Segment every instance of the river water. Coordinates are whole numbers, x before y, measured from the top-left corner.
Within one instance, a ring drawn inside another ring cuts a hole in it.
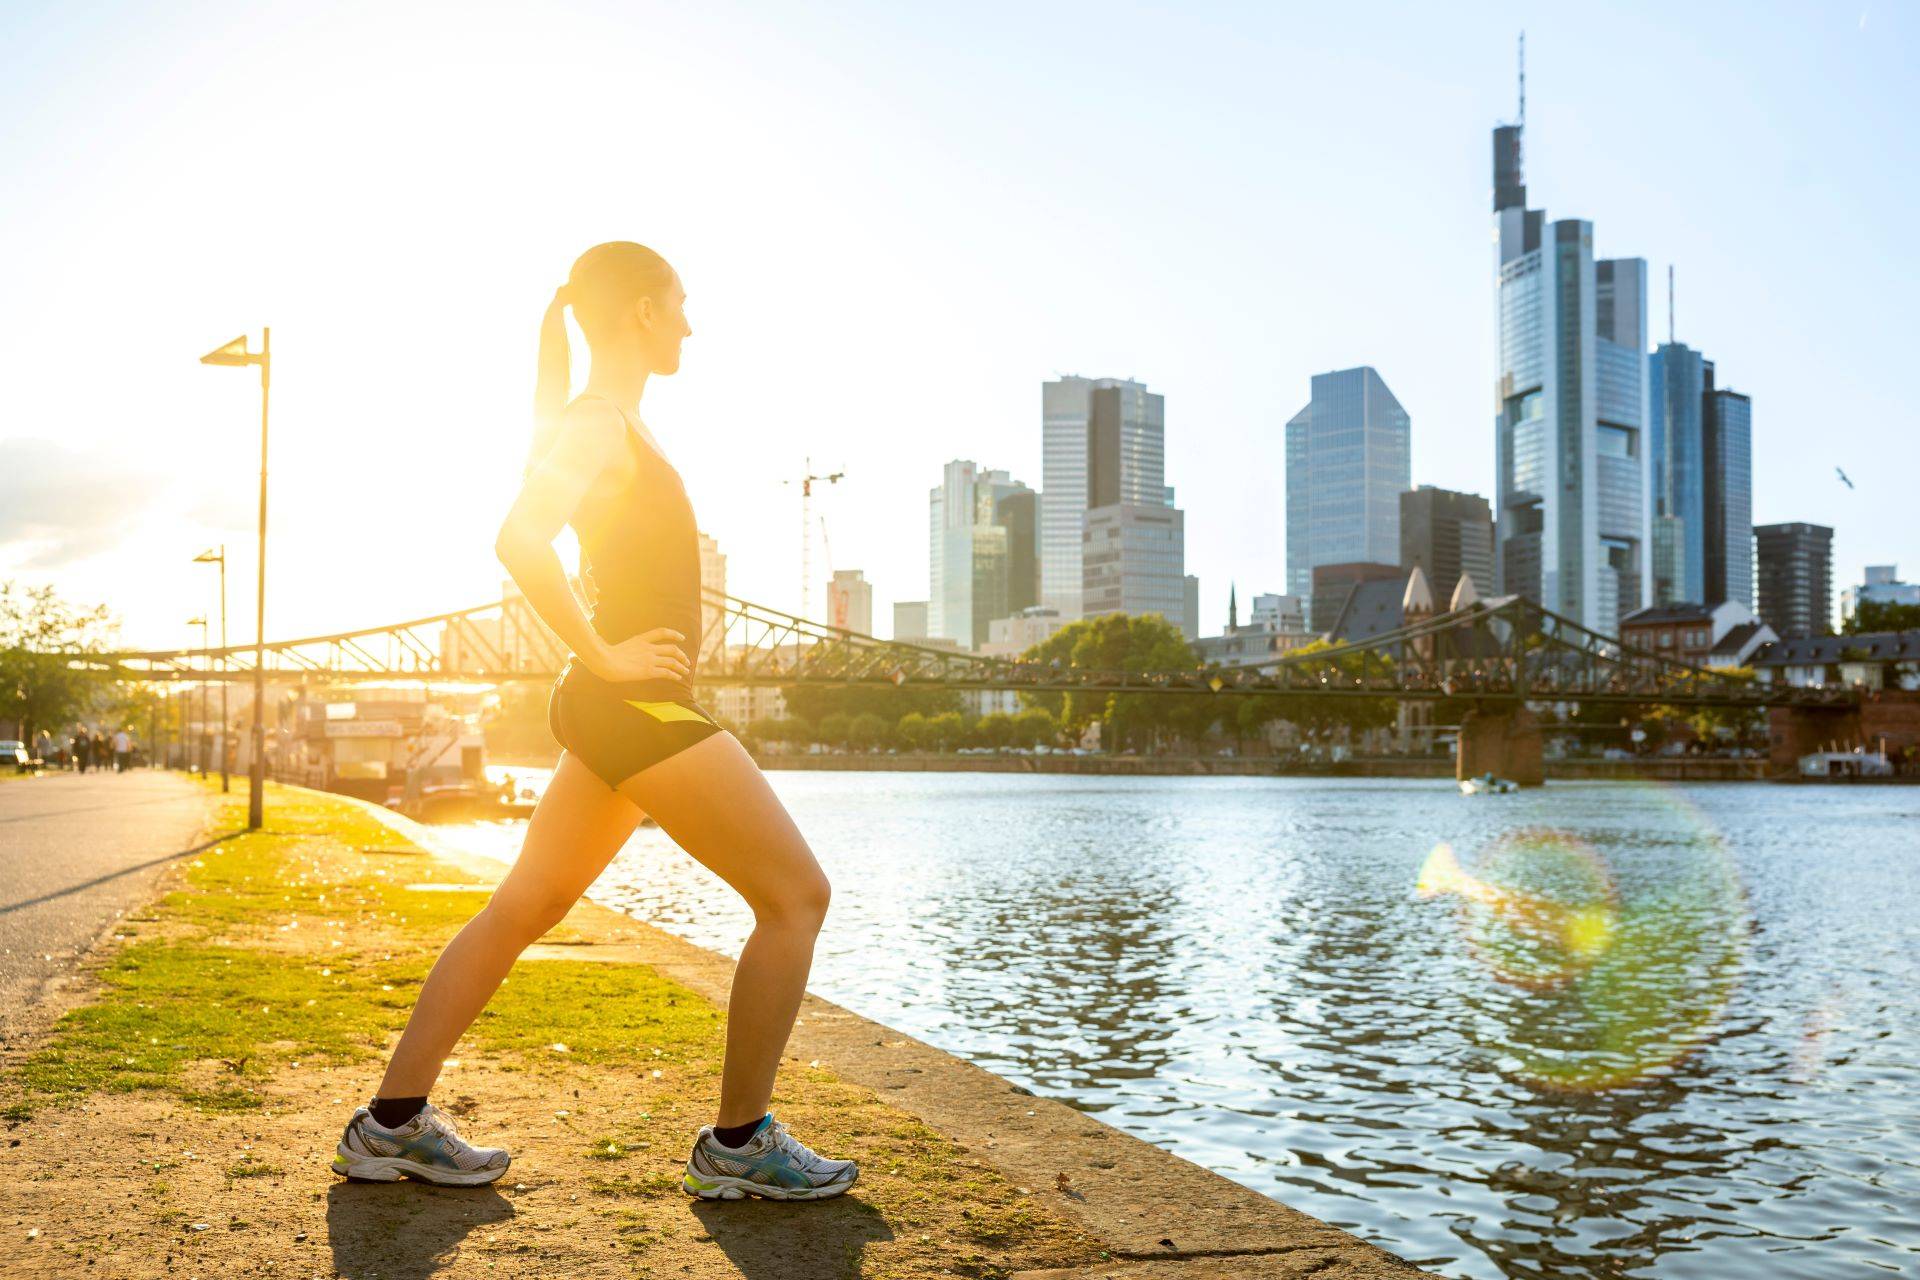
[[[1452,1277],[1850,1277],[1920,1270],[1920,788],[1565,783],[1511,796],[1462,797],[1440,781],[1091,777],[1011,774],[770,772],[836,889],[810,988]],[[649,827],[625,848],[592,895],[696,942],[735,956],[752,920],[730,889]],[[474,851],[512,858],[520,823],[441,828]]]

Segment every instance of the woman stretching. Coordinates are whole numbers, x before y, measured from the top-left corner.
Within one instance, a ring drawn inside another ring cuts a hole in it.
[[[636,412],[649,376],[675,373],[688,327],[682,283],[664,259],[638,244],[613,241],[582,254],[546,312],[541,331],[535,441],[527,477],[497,537],[497,553],[530,604],[573,654],[550,696],[550,725],[564,751],[530,820],[521,854],[486,907],[457,934],[433,966],[373,1101],[355,1112],[339,1144],[334,1170],[351,1178],[390,1181],[406,1176],[446,1185],[475,1185],[499,1179],[510,1163],[505,1149],[473,1147],[428,1100],[445,1058],[500,985],[521,951],[561,920],[649,813],[675,842],[741,893],[756,917],[733,976],[718,1121],[699,1130],[687,1164],[683,1189],[706,1199],[822,1199],[843,1193],[857,1178],[854,1162],[821,1158],[767,1112],[777,1068],[799,1008],[830,893],[828,881],[795,824],[743,747],[692,699],[701,605],[696,524],[683,483]],[[568,522],[576,531],[595,595],[590,618],[576,600],[552,541]],[[570,403],[565,308],[570,306],[590,345],[591,369],[585,393]]]

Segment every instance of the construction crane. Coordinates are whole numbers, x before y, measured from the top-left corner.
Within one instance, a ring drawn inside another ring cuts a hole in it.
[[[799,615],[804,619],[810,614],[810,593],[811,493],[814,482],[836,483],[845,476],[844,470],[825,474],[811,473],[811,459],[807,456],[803,461],[803,475],[796,481],[791,479],[780,481],[783,485],[796,483],[800,485],[802,501],[801,519],[802,533],[801,556],[801,593]]]

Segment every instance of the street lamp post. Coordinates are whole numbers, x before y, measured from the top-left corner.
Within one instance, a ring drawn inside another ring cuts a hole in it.
[[[258,365],[261,379],[261,438],[258,508],[258,541],[256,607],[256,643],[254,661],[254,690],[249,789],[249,830],[258,830],[263,824],[265,731],[264,722],[264,596],[266,573],[268,414],[270,383],[270,328],[263,328],[262,350],[250,353],[246,334],[200,358],[203,364],[230,366]]]
[[[221,544],[217,551],[210,549],[195,557],[195,563],[218,563],[219,570],[221,658],[220,663],[223,674],[228,670],[229,661],[226,655],[228,644],[225,576],[226,564],[225,545]],[[228,735],[229,731],[228,692],[230,680],[223,676],[221,687],[222,719],[218,745],[221,766],[223,794],[230,791],[230,779],[228,763]]]
[[[192,761],[198,760],[200,776],[205,777],[207,773],[205,756],[206,720],[208,693],[204,673],[207,665],[202,665],[203,678],[200,682],[201,706],[197,733],[189,739],[189,771],[192,771]],[[203,663],[209,646],[208,635],[208,619],[204,615],[186,620],[189,626],[198,625],[201,629]],[[189,692],[187,705],[191,708],[191,696]]]

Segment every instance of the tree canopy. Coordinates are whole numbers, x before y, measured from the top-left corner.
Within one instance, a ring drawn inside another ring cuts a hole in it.
[[[105,605],[86,609],[61,599],[50,586],[34,588],[0,581],[0,720],[18,721],[23,735],[46,729],[54,733],[102,708],[107,692],[100,677],[71,667],[74,656],[103,651],[112,635],[113,624]]]

